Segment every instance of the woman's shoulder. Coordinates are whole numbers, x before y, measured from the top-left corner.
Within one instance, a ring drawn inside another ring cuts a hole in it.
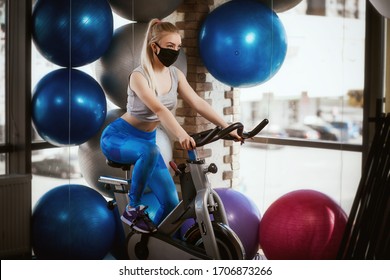
[[[142,66],[141,65],[137,67],[132,70],[130,75],[129,76],[130,79],[133,78],[137,79],[144,78],[146,79],[146,72]]]
[[[170,66],[169,67],[169,68],[171,72],[174,76],[175,77],[179,80],[181,76],[183,76],[184,75],[182,71],[177,67],[173,65],[172,65]]]
[[[140,65],[138,66],[132,70],[132,73],[138,72],[144,75],[145,73],[145,71],[143,67],[141,66],[143,65]]]

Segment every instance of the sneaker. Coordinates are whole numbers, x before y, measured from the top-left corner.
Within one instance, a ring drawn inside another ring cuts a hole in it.
[[[137,208],[131,208],[127,205],[126,209],[121,217],[122,222],[126,223],[128,225],[134,229],[140,232],[145,233],[149,233],[157,231],[156,227],[150,219],[146,211],[147,207],[142,205],[140,206],[135,207]]]

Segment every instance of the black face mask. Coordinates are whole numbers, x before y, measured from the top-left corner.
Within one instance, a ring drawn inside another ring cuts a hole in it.
[[[164,66],[168,67],[174,63],[177,59],[179,55],[180,51],[178,49],[177,51],[172,49],[166,48],[164,48],[160,47],[156,42],[156,45],[160,48],[160,52],[158,54],[156,53],[157,56],[160,61]]]

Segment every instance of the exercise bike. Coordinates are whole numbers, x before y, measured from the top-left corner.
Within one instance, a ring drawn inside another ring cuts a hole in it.
[[[176,259],[230,259],[234,260],[245,259],[245,253],[241,242],[238,237],[229,226],[223,203],[218,195],[211,187],[207,174],[217,172],[217,166],[213,163],[205,167],[205,160],[198,157],[196,149],[188,151],[188,162],[178,165],[170,161],[171,168],[175,171],[175,175],[179,176],[182,194],[182,199],[179,203],[158,226],[157,233],[141,233],[124,224],[124,230],[127,237],[126,242],[128,257],[132,259]],[[268,124],[269,120],[265,119],[250,132],[245,132],[242,124],[238,122],[234,123],[223,129],[217,127],[192,135],[196,143],[197,148],[221,139],[234,140],[229,133],[236,130],[243,139],[251,138],[256,135]],[[98,180],[114,190],[115,202],[109,202],[109,207],[118,207],[119,213],[123,213],[128,201],[128,192],[131,185],[130,175],[132,166],[128,164],[123,164],[107,161],[110,166],[126,170],[126,179],[101,176]],[[177,238],[175,234],[182,226],[186,220],[192,218],[197,222],[188,229],[182,238]]]

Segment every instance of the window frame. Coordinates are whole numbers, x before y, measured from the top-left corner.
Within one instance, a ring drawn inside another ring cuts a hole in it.
[[[8,0],[5,2],[6,8],[6,12],[5,16],[6,20],[5,57],[5,143],[0,144],[0,153],[6,153],[6,163],[5,174],[27,174],[31,173],[31,72],[31,28],[30,21],[32,9],[32,4],[31,0]]]

